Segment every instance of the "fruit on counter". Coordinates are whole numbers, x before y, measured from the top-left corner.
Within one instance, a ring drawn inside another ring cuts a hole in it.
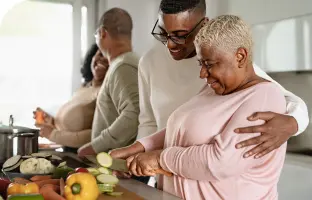
[[[119,181],[117,177],[113,175],[112,175],[103,174],[99,175],[96,177],[97,181],[101,183],[106,184],[116,185]]]
[[[15,178],[13,178],[13,181],[14,183],[25,184],[32,182],[28,180],[23,178],[17,177]]]
[[[31,183],[24,184],[12,183],[8,186],[7,191],[7,195],[24,194],[39,194],[39,186],[35,183],[31,182]]]
[[[65,194],[66,200],[73,200],[77,199],[90,200],[94,200],[98,197],[100,192],[99,191],[95,177],[92,174],[88,173],[76,173],[69,176],[66,181],[65,192]]]
[[[75,173],[80,173],[78,172],[85,173],[89,173],[89,171],[85,168],[76,168],[75,171]]]
[[[101,174],[98,169],[94,168],[87,168],[88,172],[92,174],[94,176],[100,175]]]
[[[12,171],[16,169],[18,169],[18,168],[22,162],[23,160],[21,156],[19,155],[15,155],[17,156],[14,156],[6,160],[6,161],[3,165],[3,171],[7,172]]]
[[[22,195],[11,195],[6,199],[9,200],[45,200],[42,195],[38,194],[34,194],[28,195],[30,194],[26,194]]]
[[[112,175],[112,170],[109,169],[104,167],[100,167],[99,169],[98,167],[98,171],[102,174]]]
[[[56,166],[52,165],[51,161],[48,160],[44,158],[30,158],[23,161],[20,166],[20,172],[24,174],[49,174],[54,172],[55,168],[55,167]]]
[[[0,192],[1,196],[6,197],[7,195],[7,189],[11,182],[9,182],[11,181],[5,178],[0,178]]]
[[[102,166],[108,168],[106,167],[110,167],[112,165],[113,161],[112,157],[108,154],[106,152],[102,152],[98,154],[97,154],[96,158],[98,163]]]

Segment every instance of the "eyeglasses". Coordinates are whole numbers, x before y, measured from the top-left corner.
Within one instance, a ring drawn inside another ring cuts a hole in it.
[[[186,43],[186,39],[192,34],[201,23],[201,22],[205,20],[205,17],[198,22],[190,32],[183,36],[172,36],[168,33],[156,33],[154,32],[159,20],[157,20],[155,24],[151,33],[155,38],[156,39],[161,42],[165,44],[169,39],[173,42],[177,44],[184,44]]]
[[[98,27],[94,33],[94,37],[97,38],[98,36],[98,32],[99,34],[100,29],[104,27],[104,25],[100,25],[102,26]]]

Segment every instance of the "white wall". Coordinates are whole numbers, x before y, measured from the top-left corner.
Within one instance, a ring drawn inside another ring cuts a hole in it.
[[[157,18],[158,8],[161,0],[99,0],[99,19],[103,13],[107,10],[114,7],[119,7],[124,9],[129,12],[132,18],[134,24],[133,39],[133,43],[134,51],[141,55],[145,52],[152,46],[155,41],[152,35],[150,34],[155,23]]]
[[[153,26],[157,19],[157,17],[159,6],[161,0],[99,0],[98,7],[98,15],[99,19],[103,13],[108,9],[114,7],[119,7],[124,9],[128,11],[132,17],[134,23],[134,27],[133,42],[134,50],[141,55],[149,49],[153,44],[155,40],[150,33],[151,33]],[[227,11],[227,1],[213,0],[206,0],[207,6],[207,16],[211,18],[216,16]]]
[[[260,0],[228,0],[227,13],[239,15],[240,16],[252,25],[254,40],[254,61],[266,71],[271,72],[285,71],[308,70],[312,69],[312,0]]]

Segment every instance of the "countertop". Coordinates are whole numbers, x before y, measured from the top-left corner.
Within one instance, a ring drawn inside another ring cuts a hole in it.
[[[119,184],[119,185],[132,192],[144,198],[144,199],[153,200],[180,200],[180,198],[174,196],[168,193],[162,191],[133,179],[120,179]],[[73,153],[59,152],[50,152],[53,154],[57,155],[61,157],[66,161],[66,156],[67,158],[69,157],[74,159],[79,162],[84,162],[80,159],[79,159],[77,155]],[[80,167],[78,166],[73,166],[76,167]]]

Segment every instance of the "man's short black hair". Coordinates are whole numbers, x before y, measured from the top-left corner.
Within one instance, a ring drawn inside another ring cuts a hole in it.
[[[176,14],[187,11],[193,11],[200,12],[205,15],[206,13],[206,4],[205,0],[162,0],[160,4],[160,11],[165,14]]]

